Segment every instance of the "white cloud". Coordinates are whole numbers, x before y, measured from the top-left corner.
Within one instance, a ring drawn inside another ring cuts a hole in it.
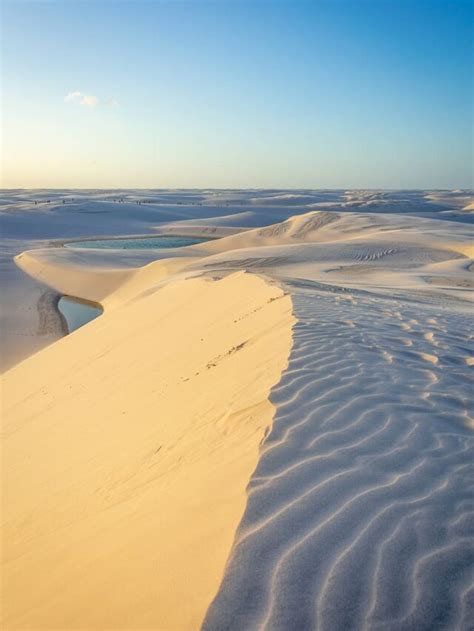
[[[114,98],[109,98],[105,100],[101,100],[97,97],[93,95],[89,95],[79,91],[75,91],[67,94],[64,98],[64,102],[78,105],[90,108],[98,107],[98,106],[115,108],[119,106],[119,102]]]
[[[99,100],[96,96],[90,95],[85,94],[79,91],[68,93],[64,99],[65,103],[72,103],[88,107],[94,107],[99,105]]]

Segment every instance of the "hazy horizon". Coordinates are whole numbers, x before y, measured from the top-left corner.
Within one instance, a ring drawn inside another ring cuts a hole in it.
[[[328,191],[363,191],[386,192],[434,192],[439,191],[454,192],[458,191],[467,192],[473,192],[473,187],[441,188],[413,187],[386,188],[366,187],[308,187],[292,188],[270,187],[216,187],[210,186],[188,187],[159,187],[153,186],[149,187],[129,186],[99,187],[69,187],[65,186],[57,187],[52,186],[48,187],[11,187],[1,186],[0,190],[7,191],[27,190],[32,191],[36,190],[40,191],[44,190],[59,191],[128,191],[234,191],[238,192],[255,191],[267,192],[271,191],[280,192],[296,192],[313,191],[317,192]]]

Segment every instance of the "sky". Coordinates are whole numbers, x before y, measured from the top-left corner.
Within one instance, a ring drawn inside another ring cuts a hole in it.
[[[7,188],[473,188],[473,2],[464,0],[268,0],[162,1],[78,0],[44,1],[2,0],[1,30],[2,96],[1,186]]]

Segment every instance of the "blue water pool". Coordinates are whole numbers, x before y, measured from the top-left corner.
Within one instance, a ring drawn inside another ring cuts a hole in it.
[[[68,333],[70,333],[102,314],[103,311],[101,307],[67,296],[62,296],[58,302],[58,309],[66,321],[67,325]]]
[[[160,235],[151,237],[141,237],[119,238],[89,240],[72,242],[65,244],[65,247],[91,249],[122,249],[126,250],[137,249],[151,249],[176,248],[194,245],[210,240],[209,238],[203,238],[179,236]],[[69,296],[62,296],[58,302],[58,309],[66,321],[69,334],[73,331],[99,316],[102,312],[100,306],[91,304]]]
[[[209,238],[204,238],[177,236],[159,235],[161,236],[147,237],[121,238],[105,239],[78,241],[66,244],[66,247],[98,249],[132,249],[175,248],[195,245],[209,240]]]

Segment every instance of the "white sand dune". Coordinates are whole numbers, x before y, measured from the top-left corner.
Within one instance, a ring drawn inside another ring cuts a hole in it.
[[[452,196],[460,208],[469,192],[338,192],[236,191],[219,192],[186,192],[187,202],[208,205],[193,218],[183,219],[183,230],[216,230],[223,238],[173,252],[129,254],[47,247],[30,239],[16,264],[57,293],[68,293],[104,304],[104,315],[17,365],[5,374],[5,432],[4,573],[7,628],[90,629],[233,629],[237,631],[470,630],[474,616],[473,491],[474,462],[472,294],[472,227],[466,223],[386,212],[409,199],[416,208],[423,204],[447,210]],[[363,208],[364,212],[294,211],[303,196],[306,204],[335,201]],[[269,226],[274,197],[285,214]],[[154,201],[158,208],[174,198],[169,192],[158,192]],[[158,226],[179,233],[180,220]],[[365,211],[372,204],[385,206],[382,215]],[[234,234],[239,222],[238,201],[242,205],[241,232]],[[287,208],[282,200],[292,194]]]

